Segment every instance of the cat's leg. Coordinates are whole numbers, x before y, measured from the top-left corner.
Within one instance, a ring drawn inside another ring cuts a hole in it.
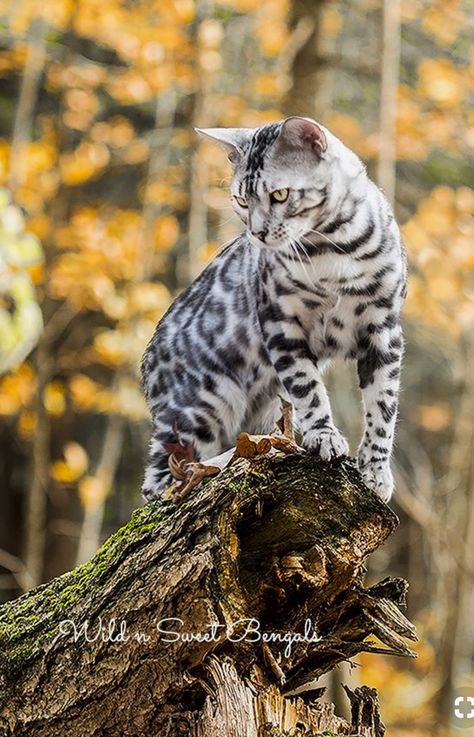
[[[303,446],[308,450],[314,451],[322,459],[327,461],[339,456],[347,454],[349,450],[347,442],[334,424],[328,395],[321,375],[327,362],[318,362],[310,353],[303,335],[294,338],[294,332],[290,339],[282,334],[270,337],[266,346],[272,363],[282,383],[295,410],[297,423],[303,438]]]
[[[349,454],[349,447],[347,441],[334,423],[329,398],[323,381],[322,370],[316,369],[306,384],[299,384],[301,376],[297,376],[288,391],[295,408],[303,436],[303,447],[314,452],[323,460],[327,460]],[[307,402],[303,402],[298,392],[302,386],[311,387]],[[295,403],[295,392],[298,403]]]
[[[148,502],[156,499],[160,499],[173,480],[170,471],[168,463],[169,452],[165,448],[163,442],[160,438],[162,435],[155,430],[150,440],[149,446],[148,457],[142,487],[142,494]]]
[[[368,486],[374,490],[383,500],[388,501],[392,495],[394,484],[393,477],[390,467],[390,458],[393,444],[398,404],[400,366],[403,348],[402,329],[398,328],[378,337],[377,345],[372,345],[363,357],[358,360],[359,385],[362,391],[365,413],[365,432],[359,449],[358,464],[362,475]]]
[[[282,403],[278,393],[281,388],[277,379],[269,387],[268,396],[267,401],[259,405],[256,410],[252,408],[252,412],[245,417],[242,423],[241,431],[253,434],[270,434],[278,431],[278,424],[281,418],[282,412]]]
[[[170,455],[174,454],[177,460],[198,461],[213,457],[224,450],[219,441],[219,428],[210,418],[204,415],[204,409],[177,413],[171,423],[168,410],[154,418],[154,427],[149,447],[148,461],[146,466],[142,490],[142,494],[148,501],[161,498],[166,490],[175,480],[170,473],[169,462]]]

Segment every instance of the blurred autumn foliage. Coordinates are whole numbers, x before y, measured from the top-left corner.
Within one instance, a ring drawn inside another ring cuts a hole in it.
[[[0,347],[1,537],[2,595],[5,599],[84,560],[137,504],[148,427],[147,412],[137,378],[138,362],[154,326],[178,291],[192,279],[238,229],[226,196],[229,170],[225,155],[208,142],[196,142],[193,126],[254,126],[295,112],[315,117],[331,128],[365,160],[374,177],[382,159],[396,181],[395,205],[411,261],[411,284],[406,313],[407,353],[396,459],[402,529],[372,566],[403,574],[412,581],[411,616],[418,619],[424,637],[418,662],[411,668],[363,660],[364,678],[381,687],[392,735],[429,735],[445,721],[454,686],[472,682],[474,631],[468,615],[473,602],[474,494],[474,277],[474,175],[470,158],[474,145],[474,85],[474,0],[401,0],[298,0],[102,0],[0,0]],[[391,77],[395,103],[392,123],[379,108]],[[359,415],[356,401],[344,404],[341,421],[351,431]],[[383,35],[383,19],[389,5],[399,15],[392,34]]]

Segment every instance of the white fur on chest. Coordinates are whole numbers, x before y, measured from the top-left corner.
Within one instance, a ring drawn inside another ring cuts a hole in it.
[[[375,271],[381,265],[378,261],[370,266],[357,261],[350,255],[335,255],[331,253],[314,256],[310,259],[306,259],[301,263],[290,263],[288,270],[292,277],[310,286],[316,286],[318,290],[325,290],[332,293],[341,291],[341,283],[345,286],[358,282],[365,278],[370,279]]]
[[[300,292],[280,297],[279,303],[286,315],[291,315],[297,318],[297,323],[292,322],[284,326],[284,332],[290,337],[297,337],[298,330],[302,328],[312,352],[319,357],[326,358],[349,355],[355,348],[357,331],[357,318],[354,313],[354,298],[339,294],[329,283],[322,285],[325,289],[325,297],[321,296],[321,287],[310,296],[307,292]],[[314,306],[307,306],[307,297],[314,300]],[[337,346],[330,338],[337,334]]]

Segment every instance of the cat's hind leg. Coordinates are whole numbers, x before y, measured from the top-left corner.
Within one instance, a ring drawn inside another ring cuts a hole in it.
[[[154,433],[151,438],[149,446],[148,457],[142,488],[142,494],[148,502],[150,501],[162,498],[163,494],[173,481],[170,471],[168,461],[170,453],[166,449],[162,440]]]
[[[184,464],[211,458],[225,450],[220,440],[221,433],[220,428],[201,412],[195,411],[179,414],[179,418],[170,425],[170,417],[168,413],[155,418],[153,433],[150,441],[148,457],[142,488],[142,495],[149,501],[162,498],[166,490],[175,480],[170,472],[169,459],[172,454],[175,460]]]

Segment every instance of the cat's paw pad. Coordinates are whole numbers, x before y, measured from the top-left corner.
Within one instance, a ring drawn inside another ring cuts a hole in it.
[[[320,430],[312,430],[306,433],[303,440],[303,445],[307,450],[317,454],[323,461],[329,461],[334,458],[349,454],[349,447],[347,441],[337,428],[324,428]]]
[[[363,466],[359,466],[359,469],[364,481],[369,488],[376,492],[379,497],[385,502],[389,501],[393,493],[394,485],[393,475],[389,466],[378,463],[370,464],[370,463]]]

